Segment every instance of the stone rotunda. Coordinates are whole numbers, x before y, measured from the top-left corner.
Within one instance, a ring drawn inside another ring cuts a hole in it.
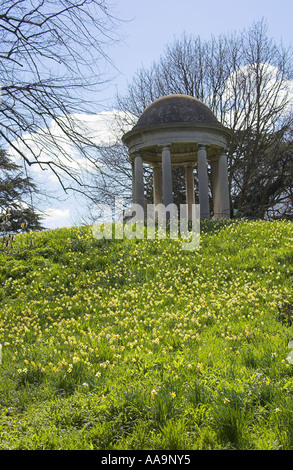
[[[162,97],[154,101],[144,110],[135,126],[122,137],[123,142],[128,148],[133,170],[133,181],[132,185],[133,197],[133,202],[144,207],[144,188],[143,163],[153,166],[153,182],[154,204],[163,204],[167,206],[173,203],[172,176],[172,165],[185,166],[186,196],[186,202],[188,206],[188,218],[191,219],[191,208],[195,201],[194,174],[194,167],[197,167],[197,172],[199,189],[200,219],[210,218],[208,174],[207,164],[211,164],[213,206],[214,218],[230,217],[226,146],[231,133],[216,118],[210,109],[201,101],[191,96],[175,94]]]

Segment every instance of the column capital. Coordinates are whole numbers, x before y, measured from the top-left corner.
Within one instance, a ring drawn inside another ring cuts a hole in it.
[[[207,145],[203,144],[199,144],[198,146],[198,150],[206,150],[207,149]]]
[[[167,144],[162,145],[162,150],[166,149],[170,150],[171,146],[171,143],[167,143]]]
[[[134,158],[138,156],[141,156],[141,154],[140,150],[138,150],[133,153]]]

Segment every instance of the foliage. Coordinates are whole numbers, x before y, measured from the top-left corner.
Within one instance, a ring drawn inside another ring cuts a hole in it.
[[[195,251],[181,251],[181,240],[97,240],[92,237],[91,227],[69,228],[33,233],[35,246],[22,250],[12,257],[0,252],[0,342],[2,346],[2,359],[0,379],[0,449],[209,449],[292,449],[292,413],[293,369],[287,360],[288,344],[293,338],[292,326],[276,321],[278,305],[290,295],[293,270],[292,247],[292,222],[207,221],[202,223],[200,248]],[[15,236],[15,245],[26,246],[30,233]]]
[[[38,193],[37,187],[30,178],[25,175],[23,169],[9,158],[4,150],[0,148],[0,236],[2,236],[2,244],[8,245],[12,240],[11,235],[22,231],[39,230],[43,228],[41,224],[42,215],[26,202],[28,198],[32,193]]]

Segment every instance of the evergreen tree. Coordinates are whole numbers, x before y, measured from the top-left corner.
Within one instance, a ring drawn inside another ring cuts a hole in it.
[[[22,231],[38,230],[43,229],[41,223],[42,215],[36,211],[27,201],[28,198],[32,193],[37,191],[36,187],[29,177],[25,176],[22,167],[11,161],[4,150],[0,148],[0,232],[6,232],[16,233]]]

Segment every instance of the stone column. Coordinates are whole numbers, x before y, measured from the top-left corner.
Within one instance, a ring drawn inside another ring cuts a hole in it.
[[[200,213],[200,219],[210,218],[209,202],[208,185],[207,159],[206,152],[206,147],[201,144],[198,148],[198,165],[197,169],[198,175],[199,193]]]
[[[222,152],[219,157],[218,183],[219,190],[220,206],[221,217],[230,218],[230,204],[229,191],[228,176],[227,157],[226,153]]]
[[[214,218],[218,220],[221,216],[220,198],[219,189],[219,160],[212,160],[211,165],[212,186],[213,206]]]
[[[153,200],[155,205],[162,203],[162,170],[160,166],[156,165],[153,168],[153,192],[154,196]]]
[[[188,206],[188,209],[187,214],[188,220],[192,220],[192,204],[196,204],[195,203],[194,180],[193,167],[194,166],[189,165],[185,166],[185,175],[186,195],[186,202]]]
[[[134,205],[135,201],[135,178],[134,163],[134,159],[131,163],[132,167],[132,202]]]
[[[143,163],[141,155],[137,152],[134,157],[134,177],[135,199],[135,203],[138,204],[144,208],[144,190],[143,169]]]
[[[170,145],[167,145],[162,148],[162,174],[163,196],[163,204],[166,206],[173,203],[172,182],[172,177],[171,158]]]

